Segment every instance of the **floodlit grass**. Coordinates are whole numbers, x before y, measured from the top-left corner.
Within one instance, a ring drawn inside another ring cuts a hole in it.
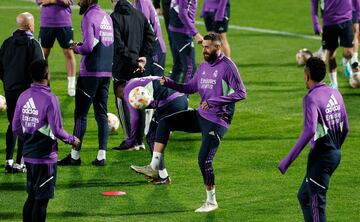
[[[97,129],[92,109],[88,118],[88,126],[81,153],[82,167],[58,167],[57,187],[55,197],[48,205],[48,221],[223,221],[283,222],[302,221],[302,214],[296,198],[297,191],[302,181],[305,171],[308,148],[306,148],[284,176],[276,169],[277,164],[287,153],[295,142],[302,128],[302,96],[307,93],[303,83],[303,70],[295,65],[295,54],[298,49],[305,47],[315,50],[319,47],[321,41],[246,31],[230,30],[228,35],[232,51],[232,58],[238,66],[247,89],[248,97],[245,101],[238,103],[233,123],[221,144],[214,161],[217,197],[220,209],[215,212],[207,214],[195,214],[193,210],[200,206],[205,197],[201,174],[197,164],[197,156],[200,144],[200,135],[174,132],[166,152],[166,165],[173,182],[171,186],[153,186],[148,184],[143,177],[130,171],[129,164],[147,164],[150,160],[149,151],[133,152],[113,152],[110,148],[122,142],[122,130],[109,136],[108,166],[102,168],[92,167],[91,162],[97,155]],[[360,131],[359,122],[360,90],[350,89],[340,67],[339,72],[340,90],[346,102],[350,125],[350,134],[343,147],[342,162],[332,178],[328,197],[327,212],[329,221],[359,221],[360,199],[359,155]],[[232,0],[231,24],[305,34],[312,34],[309,1],[273,0]],[[25,175],[11,175],[3,173],[3,165],[0,165],[0,221],[20,221],[22,216],[22,207],[27,195],[25,191]],[[56,42],[49,59],[52,76],[52,91],[59,96],[66,130],[72,133],[73,123],[74,99],[67,96],[65,66],[61,50]],[[39,29],[39,11],[35,4],[30,1],[18,0],[1,0],[0,5],[0,16],[1,24],[0,43],[11,34],[15,27],[15,17],[19,12],[28,11],[36,16],[36,37]],[[3,111],[0,115],[0,159],[3,163],[5,156],[5,135],[7,124],[6,115]],[[80,25],[81,18],[78,14],[78,10],[73,10],[73,23],[76,41],[81,40]],[[127,192],[127,195],[118,197],[102,197],[100,191],[119,190]],[[59,157],[65,157],[71,148],[59,142]],[[111,92],[109,99],[109,112],[115,113],[114,98]],[[199,100],[198,95],[190,96],[190,106],[196,107]],[[110,1],[100,0],[102,8],[111,9]],[[171,69],[172,60],[169,52],[167,58],[167,71]],[[197,64],[201,61],[201,49],[197,46]],[[200,31],[204,33],[204,26],[198,26]],[[0,94],[4,94],[1,86]]]

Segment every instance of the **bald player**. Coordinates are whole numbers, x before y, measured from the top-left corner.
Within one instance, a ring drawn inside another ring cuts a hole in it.
[[[18,148],[16,161],[15,165],[13,159],[14,150],[17,138],[15,134],[12,131],[12,121],[17,100],[21,93],[30,87],[32,81],[29,73],[28,72],[28,67],[33,60],[44,58],[44,56],[40,44],[35,39],[33,35],[34,29],[34,19],[33,15],[27,12],[25,12],[20,14],[16,17],[17,29],[10,37],[3,42],[0,51],[0,77],[3,83],[3,87],[5,92],[5,96],[7,103],[7,108],[8,128],[6,134],[6,153],[5,170],[10,173],[23,172],[25,171],[25,166],[21,165],[22,149],[22,140],[18,138]]]

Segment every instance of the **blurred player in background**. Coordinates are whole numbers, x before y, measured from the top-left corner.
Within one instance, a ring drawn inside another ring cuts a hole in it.
[[[94,113],[98,128],[98,153],[96,159],[91,163],[96,166],[106,166],[106,155],[108,136],[108,129],[107,106],[110,80],[112,73],[113,44],[114,42],[112,21],[110,17],[106,12],[102,10],[98,4],[98,0],[79,0],[80,14],[84,16],[81,24],[83,37],[83,43],[74,43],[71,47],[76,54],[82,54],[79,75],[77,82],[77,90],[75,98],[75,103],[74,120],[75,124],[73,133],[82,141],[86,131],[87,119],[89,109],[92,103],[94,108]],[[69,155],[59,162],[59,165],[81,165],[80,153],[81,143],[77,150],[73,149]]]
[[[162,76],[164,73],[166,53],[166,49],[165,44],[163,37],[160,22],[156,10],[152,4],[151,0],[133,0],[135,8],[141,11],[145,16],[148,20],[154,32],[155,36],[155,40],[152,47],[151,53],[148,55],[147,60],[145,67],[144,75],[147,76],[151,75]]]
[[[352,28],[352,8],[353,10],[352,0],[344,0],[340,1],[336,0],[326,0],[322,1],[316,0],[311,0],[311,10],[313,26],[315,34],[322,35],[322,46],[326,51],[326,62],[328,65],[330,74],[331,86],[336,89],[338,88],[337,73],[336,54],[335,52],[339,45],[339,39],[340,41],[340,46],[343,47],[343,56],[342,60],[345,76],[352,76],[352,70],[349,62],[353,55],[353,40],[354,36]],[[321,29],[318,17],[318,10],[319,2],[321,2],[320,6],[323,19],[323,26]],[[353,6],[357,8],[359,6]],[[355,3],[358,4],[357,0]]]
[[[309,142],[311,147],[308,159],[306,174],[298,193],[298,197],[303,213],[305,222],[319,221],[326,222],[326,215],[325,211],[326,205],[326,193],[329,187],[330,177],[336,169],[340,162],[341,156],[341,147],[348,133],[348,123],[345,106],[341,95],[338,91],[327,86],[322,82],[326,74],[326,70],[325,63],[319,58],[313,57],[307,60],[304,70],[304,81],[306,86],[309,90],[303,100],[304,114],[304,129],[299,139],[287,156],[281,162],[278,167],[282,174],[286,172],[291,163],[297,158],[300,153]]]
[[[354,46],[353,50],[354,50],[352,59],[351,60],[351,66],[354,71],[358,71],[359,62],[358,57],[359,39],[359,34],[360,36],[359,30],[360,12],[360,8],[359,10],[360,4],[359,0],[352,0],[353,6],[352,18],[353,26],[354,38],[353,42]]]
[[[36,0],[36,3],[41,6],[40,15],[40,27],[39,40],[44,52],[46,60],[47,60],[56,38],[59,43],[63,51],[65,58],[66,64],[66,68],[68,83],[68,96],[75,96],[75,84],[76,64],[75,57],[73,51],[70,47],[73,42],[73,31],[72,26],[71,7],[69,6],[73,5],[73,0]]]
[[[35,39],[33,35],[34,29],[34,18],[32,14],[26,12],[20,14],[16,17],[16,21],[18,29],[12,34],[12,36],[5,40],[1,46],[0,53],[0,78],[3,82],[4,86],[5,96],[7,103],[7,110],[8,126],[6,134],[6,155],[5,170],[10,173],[23,172],[25,171],[25,166],[21,163],[23,142],[21,138],[18,138],[18,146],[16,162],[14,165],[13,157],[17,136],[12,131],[12,121],[17,100],[21,93],[30,87],[32,80],[30,74],[27,72],[31,62],[37,59],[45,58],[44,57],[40,44]]]
[[[195,26],[196,13],[197,7],[197,0],[173,0],[171,4],[170,12],[169,13],[170,17],[169,24],[169,35],[171,39],[171,43],[173,58],[173,64],[171,76],[170,78],[179,83],[180,79],[182,73],[183,77],[181,81],[187,83],[193,76],[196,69],[195,58],[195,53],[193,39],[194,38],[196,42],[201,44],[203,37],[198,31]]]
[[[112,70],[112,74],[114,81],[114,91],[115,93],[119,85],[123,80],[127,81],[133,78],[144,76],[145,67],[147,60],[146,58],[151,54],[152,46],[155,39],[154,33],[151,26],[143,13],[133,7],[131,3],[126,0],[111,0],[114,6],[114,10],[111,16],[114,27],[114,53]],[[116,98],[116,106],[118,110],[119,118],[125,135],[125,139],[129,137],[130,133],[130,122],[129,111],[127,110],[125,101],[121,100],[120,98]],[[137,141],[139,148],[145,148],[141,138],[141,141]],[[142,121],[145,121],[145,113],[142,109]]]
[[[61,140],[65,143],[77,147],[80,143],[79,139],[65,132],[62,126],[62,122],[59,102],[57,97],[51,93],[49,86],[49,74],[47,61],[43,59],[32,62],[30,69],[31,77],[34,82],[31,87],[22,93],[17,102],[13,121],[12,130],[19,136],[24,138],[24,144],[23,155],[27,170],[27,181],[26,188],[28,196],[23,208],[23,221],[36,222],[45,222],[47,206],[50,198],[53,198],[56,184],[57,168],[57,159],[58,147],[57,138]]]
[[[153,4],[155,8],[158,15],[163,15],[164,20],[165,24],[166,31],[168,35],[169,43],[170,47],[172,45],[171,42],[171,40],[169,34],[169,21],[170,17],[169,13],[171,4],[171,0],[161,0],[161,7],[160,4],[160,0],[153,0]]]
[[[221,39],[224,53],[230,59],[230,47],[227,38],[227,34],[229,22],[230,14],[230,0],[205,0],[201,12],[201,16],[204,20],[207,32],[210,33],[216,33],[220,34]]]
[[[171,131],[183,131],[191,133],[202,133],[202,142],[198,158],[198,163],[202,173],[207,195],[207,201],[195,212],[207,212],[217,210],[218,206],[215,195],[215,178],[212,163],[214,157],[222,138],[230,125],[233,113],[228,113],[227,105],[245,99],[246,95],[246,91],[236,66],[233,62],[222,53],[220,36],[217,34],[210,34],[205,36],[202,43],[205,62],[201,64],[195,74],[194,78],[186,84],[179,84],[169,78],[163,77],[159,82],[165,86],[183,93],[191,93],[200,92],[201,100],[198,110],[188,110],[175,113],[160,120],[156,133],[153,156],[150,165],[142,167],[138,166],[131,166],[133,170],[144,175],[155,178],[158,176],[159,165],[167,143],[169,139],[169,135]]]

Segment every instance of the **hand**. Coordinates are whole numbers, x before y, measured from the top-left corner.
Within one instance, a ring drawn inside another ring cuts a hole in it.
[[[71,44],[69,48],[73,50],[80,44],[76,42],[75,42],[71,43]]]
[[[68,6],[70,6],[72,4],[71,0],[63,0],[64,4]]]
[[[77,137],[74,136],[75,140],[73,144],[73,148],[74,150],[78,150],[80,146],[81,142],[80,141]]]
[[[55,4],[56,2],[56,0],[42,0],[41,3],[41,5]]]
[[[210,108],[207,102],[205,100],[201,105],[202,109],[205,110],[209,110]]]
[[[162,15],[163,13],[161,8],[156,8],[156,11],[157,15]]]
[[[285,173],[287,170],[287,168],[283,161],[279,163],[281,164],[278,165],[278,168],[282,174],[286,174]]]
[[[166,81],[166,80],[165,76],[163,76],[159,79],[160,85],[164,85]]]
[[[134,72],[134,73],[137,72],[143,72],[145,71],[145,67],[146,63],[147,62],[146,57],[139,57],[138,62],[138,67]]]
[[[194,37],[195,41],[199,44],[202,44],[203,38],[201,34],[199,33],[197,33]]]

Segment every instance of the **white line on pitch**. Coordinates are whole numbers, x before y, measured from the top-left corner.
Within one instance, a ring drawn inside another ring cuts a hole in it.
[[[308,39],[313,40],[320,40],[322,39],[318,36],[296,33],[266,29],[259,28],[234,25],[229,25],[229,29],[244,31],[254,32],[268,34],[284,36],[300,38]],[[35,6],[0,6],[0,10],[3,9],[35,9],[39,7]],[[200,21],[196,21],[197,26],[198,25],[204,25],[204,22]],[[110,13],[114,10],[110,9],[105,9],[106,12]],[[73,9],[77,10],[80,8],[76,5],[72,7]],[[32,0],[22,0],[20,1],[29,2],[35,2]],[[160,16],[158,16],[162,19],[164,18]]]

